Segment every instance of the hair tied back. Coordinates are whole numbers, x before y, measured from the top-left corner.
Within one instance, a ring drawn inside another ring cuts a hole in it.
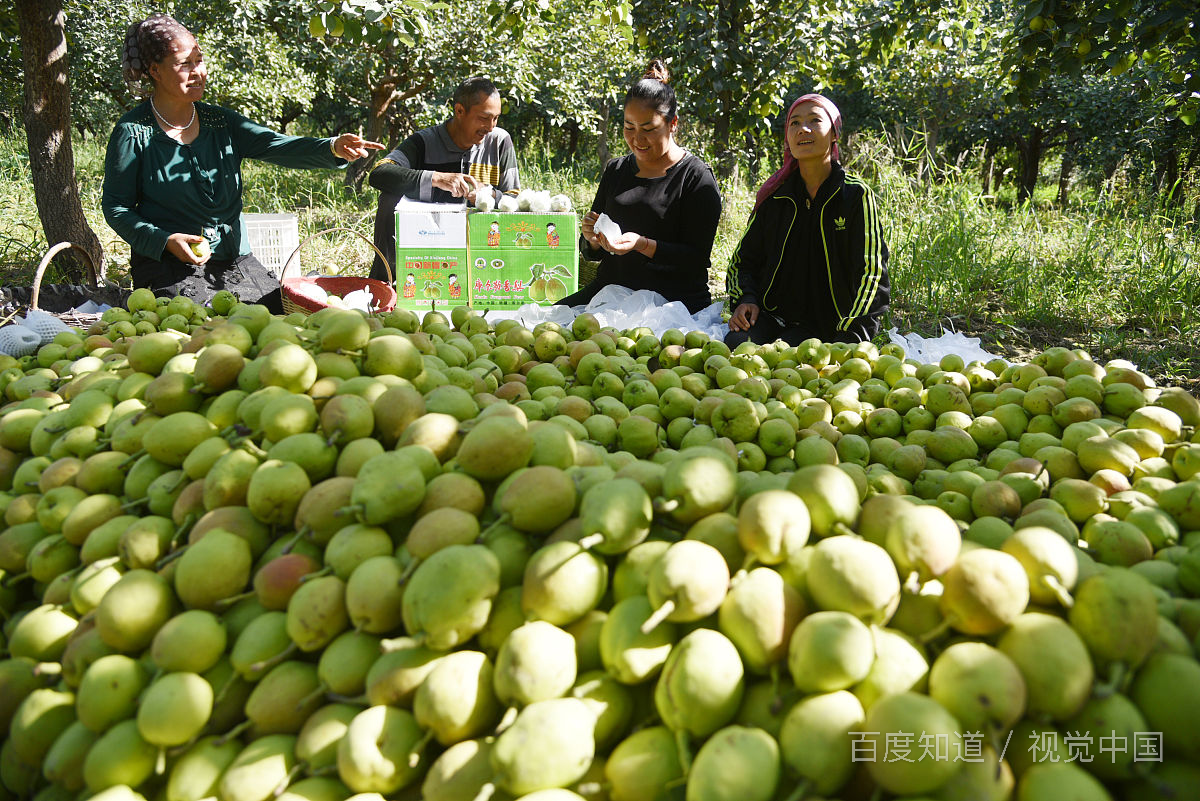
[[[642,77],[646,79],[656,80],[664,84],[669,84],[670,80],[670,71],[663,61],[656,59],[652,59],[648,64]]]

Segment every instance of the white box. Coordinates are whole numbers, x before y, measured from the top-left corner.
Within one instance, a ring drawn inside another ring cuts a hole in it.
[[[466,248],[467,242],[466,203],[427,203],[402,198],[396,205],[396,248]]]
[[[248,242],[252,253],[277,279],[281,278],[286,262],[299,245],[298,218],[296,214],[259,214],[247,213],[242,215],[245,222]],[[297,254],[294,274],[299,274],[299,255]]]

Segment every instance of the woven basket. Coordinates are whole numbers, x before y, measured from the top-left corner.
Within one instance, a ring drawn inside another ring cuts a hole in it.
[[[585,260],[581,257],[578,263],[578,288],[582,289],[589,284],[596,278],[598,270],[599,262],[593,262]]]
[[[34,276],[29,307],[32,310],[44,311],[37,308],[41,289],[41,284],[45,273],[55,256],[64,250],[73,249],[82,255],[89,283],[94,288],[99,288],[99,278],[96,266],[91,256],[86,249],[74,243],[63,241],[50,248],[40,261]],[[53,315],[68,325],[85,329],[101,318],[101,313],[86,313],[66,312],[62,313],[44,312]]]
[[[344,296],[348,292],[365,289],[369,291],[374,299],[377,312],[388,312],[394,310],[397,300],[397,294],[393,285],[393,272],[386,259],[372,241],[356,230],[343,227],[335,227],[316,232],[304,239],[293,252],[284,266],[281,278],[282,306],[286,314],[298,313],[308,315],[328,307],[328,304],[303,295],[297,289],[306,285],[316,285],[328,293]],[[287,273],[293,264],[298,264],[297,255],[312,238],[332,232],[343,232],[352,234],[366,241],[379,256],[385,267],[389,278],[387,283],[373,279],[354,276],[334,276],[288,277]]]

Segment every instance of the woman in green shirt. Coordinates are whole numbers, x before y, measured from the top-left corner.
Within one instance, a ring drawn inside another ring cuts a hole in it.
[[[294,168],[337,167],[383,147],[349,132],[334,138],[295,137],[276,133],[227,108],[201,103],[207,76],[199,44],[187,29],[168,15],[157,13],[128,27],[122,63],[124,76],[136,94],[149,98],[123,116],[110,137],[106,156],[102,206],[107,222],[131,247],[130,269],[134,287],[148,287],[160,295],[184,295],[206,304],[218,290],[228,289],[247,302],[261,302],[281,312],[278,280],[251,254],[242,217],[241,160],[251,157]]]

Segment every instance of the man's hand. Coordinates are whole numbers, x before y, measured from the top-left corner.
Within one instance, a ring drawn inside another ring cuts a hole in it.
[[[432,185],[449,193],[454,197],[466,197],[474,193],[481,185],[477,179],[468,174],[456,173],[434,172],[432,178]]]
[[[343,133],[333,140],[331,147],[335,155],[347,161],[354,161],[368,155],[370,150],[381,150],[385,148],[383,144],[367,140],[354,133]]]
[[[760,309],[757,305],[750,303],[742,303],[736,307],[729,321],[729,328],[733,331],[747,331],[754,325],[757,320]]]
[[[174,233],[169,236],[166,247],[167,252],[185,264],[198,265],[205,264],[211,257],[211,252],[205,247],[203,257],[197,255],[192,249],[191,245],[207,241],[203,236],[181,233]]]

